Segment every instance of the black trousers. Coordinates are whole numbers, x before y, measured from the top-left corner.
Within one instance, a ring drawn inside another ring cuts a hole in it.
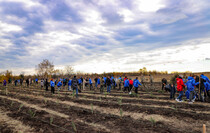
[[[129,85],[129,92],[132,90],[133,86],[134,85]]]
[[[124,87],[124,92],[130,89],[129,88],[129,87]]]
[[[119,90],[121,90],[121,83],[119,83]]]
[[[51,93],[53,93],[54,95],[55,88],[51,86]]]
[[[138,87],[135,87],[135,93],[138,94]]]
[[[90,84],[90,90],[92,90],[92,84]]]
[[[48,91],[48,86],[46,86],[46,91]]]

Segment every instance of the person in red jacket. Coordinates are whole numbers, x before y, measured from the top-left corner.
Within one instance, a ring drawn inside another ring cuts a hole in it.
[[[133,87],[133,81],[130,77],[129,82],[129,92],[130,94]]]
[[[175,99],[177,100],[175,101],[182,102],[183,91],[183,87],[185,87],[185,85],[181,76],[178,77],[180,78],[176,78],[177,86],[177,91],[179,92],[179,96]]]

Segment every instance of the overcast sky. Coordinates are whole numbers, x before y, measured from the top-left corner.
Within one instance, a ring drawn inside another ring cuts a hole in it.
[[[210,71],[210,60],[205,60],[210,57],[210,0],[0,0],[0,72],[8,69],[13,71],[14,75],[23,72],[27,74],[33,74],[36,65],[44,59],[48,59],[53,62],[56,68],[62,68],[67,65],[73,65],[76,71],[95,73],[118,71],[136,71],[143,67],[147,67],[149,70],[170,71],[191,71],[195,72],[202,71]]]

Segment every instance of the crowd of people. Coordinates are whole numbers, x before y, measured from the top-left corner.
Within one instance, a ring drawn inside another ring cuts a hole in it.
[[[71,79],[72,78],[66,79],[62,79],[62,78],[54,80],[55,79],[51,79],[50,84],[51,88],[51,92],[54,93],[55,87],[57,86],[58,91],[59,91],[66,86],[68,86],[68,90],[71,91],[76,91],[76,97],[78,97],[78,92],[80,92],[85,89],[94,90],[100,90],[100,93],[104,93],[105,88],[107,93],[111,93],[111,89],[116,89],[118,85],[118,90],[120,90],[122,89],[122,85],[124,85],[123,93],[129,92],[131,94],[132,89],[135,88],[135,92],[137,95],[139,85],[142,85],[139,81],[137,76],[133,81],[131,78],[129,80],[126,75],[124,78],[121,78],[121,76],[118,78],[114,78],[114,76],[111,76],[97,77],[94,79],[95,83],[95,86],[93,86],[93,84],[92,79],[87,77],[83,78],[83,77],[78,78],[75,76]],[[46,90],[48,90],[47,87]]]
[[[174,99],[174,97],[177,102],[183,102],[183,100],[182,100],[184,93],[188,102],[189,100],[189,104],[191,104],[196,101],[195,100],[196,98],[203,102],[205,102],[208,96],[209,98],[210,96],[210,81],[208,77],[203,74],[199,75],[201,76],[192,75],[194,76],[183,77],[182,75],[177,75],[176,80],[176,84],[174,83],[167,84],[167,81],[164,77],[162,80],[162,90],[165,89],[165,91],[169,91],[170,93],[170,99]],[[179,94],[177,98],[175,98],[175,96],[176,90]]]
[[[51,93],[55,94],[55,89],[56,87],[58,92],[59,91],[63,89],[68,88],[68,91],[72,91],[76,92],[76,97],[78,97],[78,93],[82,91],[83,90],[100,90],[100,93],[104,93],[105,88],[107,93],[111,93],[111,90],[114,89],[121,90],[125,93],[127,93],[132,94],[132,91],[136,92],[134,94],[138,94],[138,90],[141,85],[145,88],[147,89],[149,88],[145,86],[144,82],[144,78],[145,77],[141,78],[141,84],[137,77],[133,80],[129,78],[126,76],[122,78],[121,76],[117,77],[111,76],[106,76],[100,77],[98,76],[94,78],[94,84],[92,81],[91,77],[84,77],[86,78],[81,77],[77,78],[78,77],[74,76],[71,78],[67,78],[51,79],[49,82],[48,79],[40,79],[40,84],[42,89],[43,88],[45,87],[46,91],[49,91],[48,87],[51,87]],[[164,77],[162,80],[162,90],[169,91],[170,93],[170,99],[174,99],[178,102],[183,102],[183,97],[185,93],[185,95],[190,104],[194,102],[196,98],[202,101],[203,102],[205,102],[207,97],[210,97],[210,81],[208,77],[203,74],[199,75],[201,76],[194,76],[196,75],[185,77],[181,75],[177,75],[175,81],[177,82],[173,82],[168,84],[167,80]],[[27,87],[29,87],[32,83],[33,82],[38,85],[39,79],[37,78],[36,77],[33,81],[31,78],[27,78],[25,81]],[[16,86],[18,84],[22,85],[23,83],[23,79],[19,79],[21,80],[14,80],[14,85]],[[150,74],[150,82],[151,86],[149,87],[152,87],[153,82],[153,78]],[[7,82],[8,81],[4,80],[2,85],[6,86]],[[177,91],[180,94],[175,99],[175,95]]]

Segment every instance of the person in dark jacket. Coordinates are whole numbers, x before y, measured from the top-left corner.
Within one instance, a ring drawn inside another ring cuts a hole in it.
[[[23,80],[24,79],[20,79],[20,84],[22,87]]]
[[[98,78],[97,77],[94,79],[95,83],[95,87],[97,90],[97,84]]]
[[[175,85],[173,84],[169,84],[170,90],[170,99],[172,100],[173,98],[173,101],[175,96],[176,90]]]
[[[72,87],[74,92],[76,89],[76,98],[78,98],[78,79],[77,81],[76,76],[74,76],[74,78],[72,80]]]
[[[17,82],[19,81],[15,80],[14,84],[15,82],[15,86],[17,86]]]
[[[203,84],[207,81],[203,78],[202,79],[202,75],[200,75],[200,81],[199,79],[200,83],[200,92],[199,96],[200,94],[200,99],[198,99],[202,102],[204,102],[204,95],[205,85]]]
[[[49,79],[46,79],[45,83],[46,91],[48,91],[48,85],[49,87],[48,80]]]
[[[28,88],[29,86],[29,79],[26,79],[26,82]]]
[[[164,77],[162,80],[162,91],[164,89],[167,84],[167,81]]]
[[[3,82],[3,86],[6,86],[7,82],[5,79]]]
[[[107,92],[111,93],[111,86],[112,82],[111,81],[110,76],[106,79],[107,91]]]
[[[101,80],[100,91],[101,95],[102,94],[104,90],[105,84],[104,78],[102,77],[101,76]]]

